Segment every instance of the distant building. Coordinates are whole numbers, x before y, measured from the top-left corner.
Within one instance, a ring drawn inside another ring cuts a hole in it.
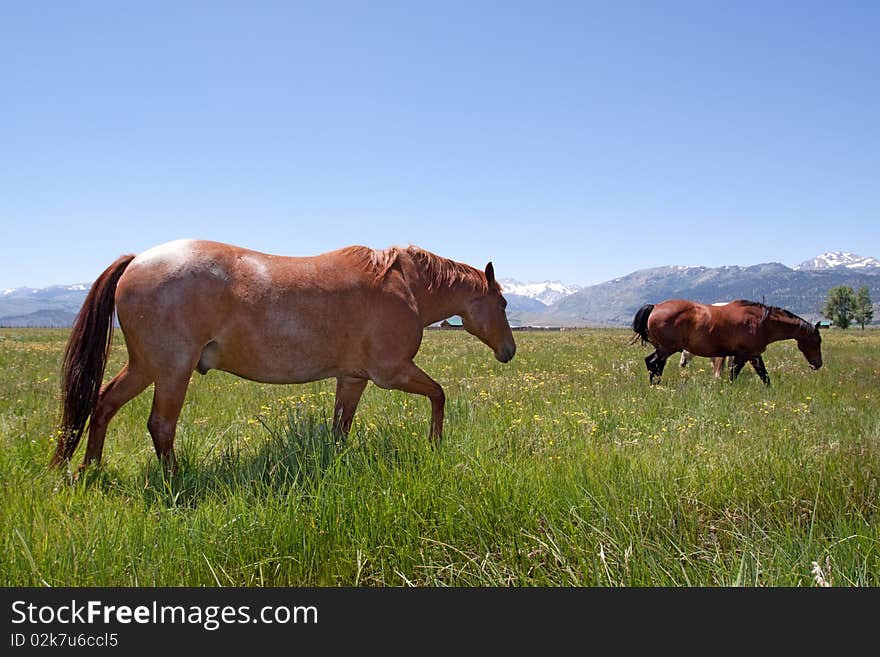
[[[462,319],[458,316],[455,316],[445,319],[439,324],[439,328],[444,329],[459,329],[463,328],[463,324]]]

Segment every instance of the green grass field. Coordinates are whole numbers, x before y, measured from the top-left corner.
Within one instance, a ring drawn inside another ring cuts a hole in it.
[[[629,331],[516,332],[519,350],[511,364],[499,364],[486,347],[464,332],[427,332],[417,361],[447,392],[446,436],[438,449],[427,444],[428,400],[368,386],[347,444],[337,447],[328,429],[334,381],[294,386],[260,385],[217,372],[194,376],[175,441],[183,472],[174,481],[163,480],[146,426],[151,394],[149,390],[124,407],[110,425],[102,468],[92,470],[74,485],[45,468],[52,450],[59,399],[58,371],[67,333],[61,330],[0,329],[0,524],[0,583],[5,586],[304,586],[308,585],[643,586],[741,585],[815,586],[814,561],[833,586],[880,586],[880,331],[828,331],[823,344],[824,368],[811,372],[792,341],[771,345],[764,357],[774,385],[767,390],[748,368],[735,383],[713,381],[708,360],[696,358],[684,372],[670,359],[662,386],[650,387],[643,361],[648,349],[629,343]],[[126,353],[117,334],[107,378],[121,366]]]

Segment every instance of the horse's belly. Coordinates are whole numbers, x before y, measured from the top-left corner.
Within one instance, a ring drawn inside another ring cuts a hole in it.
[[[226,365],[215,368],[249,380],[263,383],[286,384],[307,383],[340,375],[331,370],[287,367],[280,367],[271,369],[265,368],[253,368],[245,366]]]
[[[268,345],[220,344],[216,368],[251,380],[269,383],[303,383],[340,375],[340,371],[339,358],[332,358],[321,349],[317,354],[314,349],[300,348],[294,343],[279,347]]]
[[[726,356],[731,354],[737,351],[735,345],[727,341],[712,339],[710,340],[706,339],[696,338],[692,337],[684,347],[692,354],[705,357]]]
[[[219,369],[250,380],[269,383],[303,383],[351,373],[359,368],[349,346],[325,327],[312,330],[293,331],[289,330],[281,332],[252,327],[248,330],[230,331],[219,337],[204,349],[205,369]]]

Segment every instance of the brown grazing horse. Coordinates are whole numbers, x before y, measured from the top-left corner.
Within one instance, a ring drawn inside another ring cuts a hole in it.
[[[210,241],[180,240],[157,246],[137,255],[121,256],[93,284],[72,329],[62,367],[63,416],[60,436],[51,464],[55,466],[69,462],[91,416],[83,466],[100,461],[108,423],[120,407],[154,383],[153,405],[147,424],[159,461],[173,472],[177,469],[173,446],[177,422],[193,371],[222,370],[257,382],[300,383],[335,377],[337,381],[333,424],[335,432],[346,435],[367,382],[429,397],[433,411],[429,438],[441,438],[445,399],[443,388],[413,363],[426,326],[453,315],[461,315],[465,329],[489,346],[501,363],[512,360],[517,349],[505,312],[506,303],[490,262],[483,271],[412,246],[377,250],[355,245],[312,257],[282,257]],[[111,343],[114,306],[128,351],[128,363],[105,386],[101,385]]]
[[[764,383],[769,385],[770,380],[761,355],[769,343],[787,339],[795,339],[800,350],[814,370],[822,366],[820,324],[815,326],[786,310],[747,300],[737,300],[722,306],[714,306],[675,298],[656,305],[646,304],[636,313],[632,325],[635,335],[633,342],[640,338],[643,344],[650,343],[656,350],[645,358],[651,384],[659,383],[667,358],[674,353],[685,349],[694,355],[731,358],[730,379],[734,381],[746,362],[750,362]]]

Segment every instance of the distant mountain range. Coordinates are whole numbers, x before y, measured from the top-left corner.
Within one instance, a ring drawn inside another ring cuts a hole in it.
[[[639,306],[672,298],[685,298],[708,303],[744,298],[783,307],[811,321],[821,319],[821,310],[830,287],[847,284],[856,289],[866,285],[874,302],[876,321],[880,321],[880,260],[843,252],[829,252],[791,268],[775,262],[746,266],[700,267],[668,266],[639,270],[622,277],[596,285],[584,287],[553,281],[523,283],[512,279],[500,279],[508,305],[508,315],[512,325],[561,326],[628,326]],[[0,326],[35,326],[62,327],[71,325],[88,291],[88,283],[38,289],[17,288],[0,292]]]
[[[90,284],[58,285],[45,288],[31,288],[25,287],[9,289],[0,292],[0,326],[27,327],[66,327],[72,324],[87,294]]]
[[[792,269],[780,263],[766,263],[749,266],[698,267],[670,266],[640,270],[623,277],[581,289],[538,311],[529,307],[509,305],[508,315],[512,321],[525,325],[596,326],[625,326],[630,324],[635,313],[641,305],[673,298],[684,298],[707,303],[744,298],[782,307],[811,321],[822,319],[821,311],[830,288],[839,285],[848,285],[856,289],[867,285],[875,307],[875,319],[880,317],[880,261],[848,253],[825,253]]]

